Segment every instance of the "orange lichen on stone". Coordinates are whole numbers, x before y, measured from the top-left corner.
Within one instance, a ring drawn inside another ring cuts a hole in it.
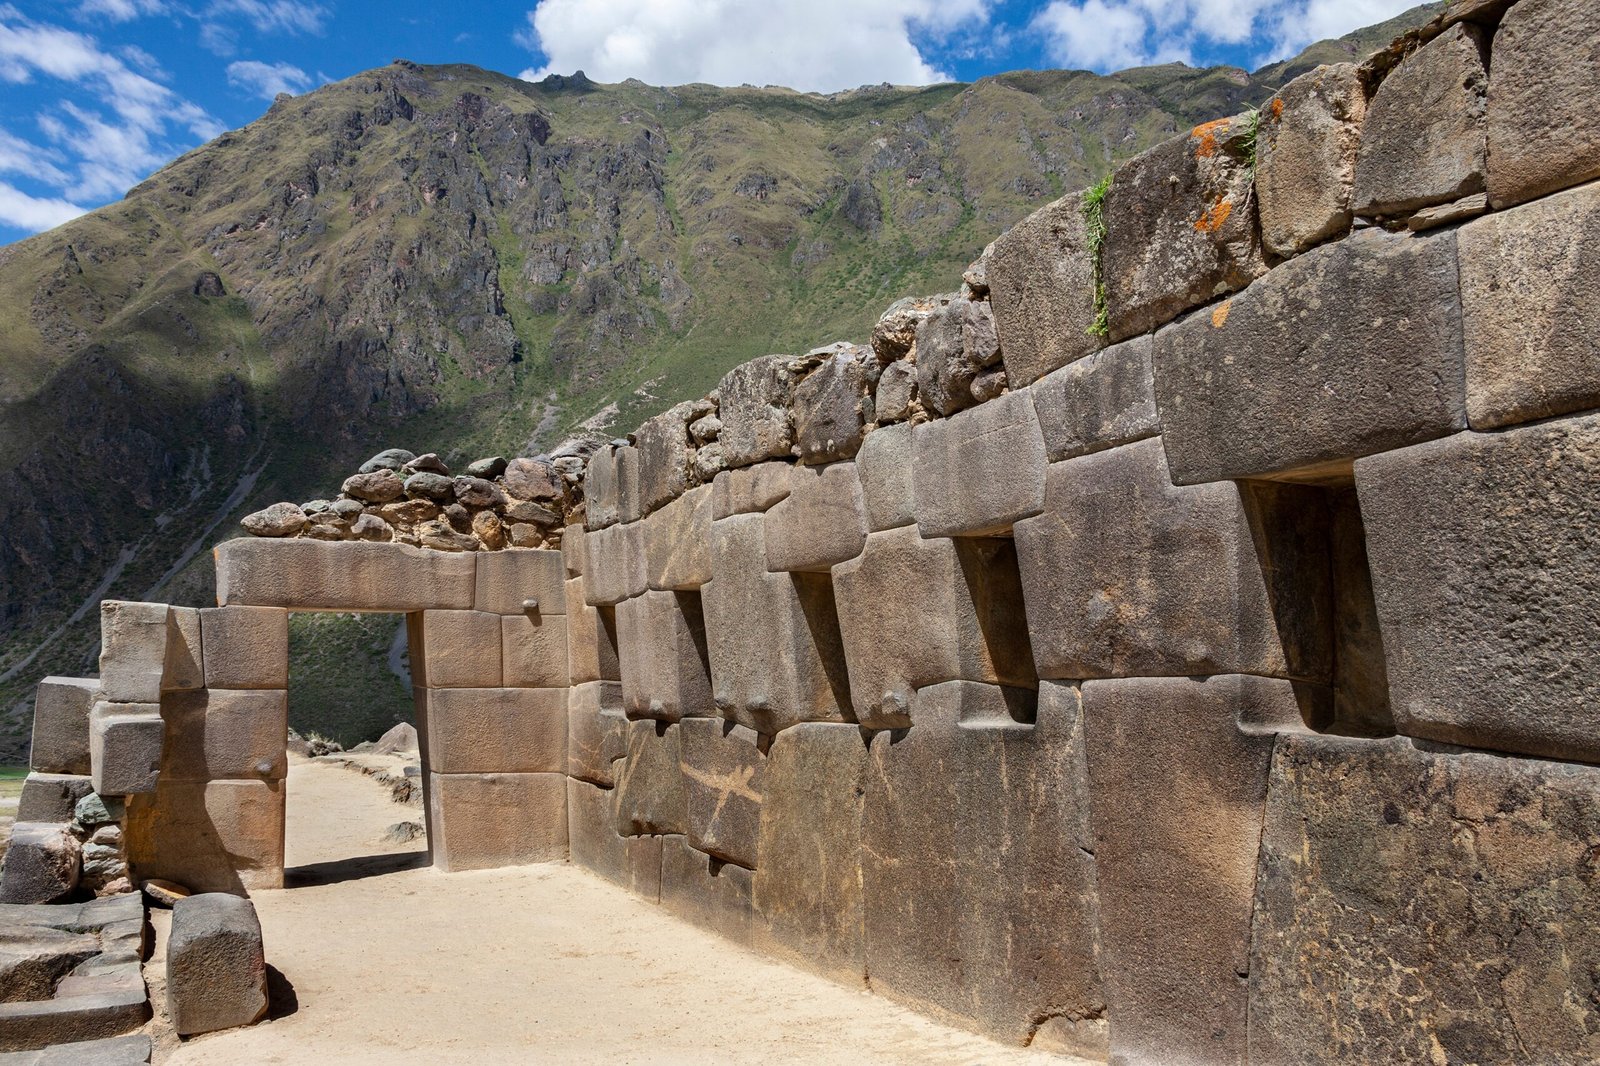
[[[1195,127],[1191,132],[1191,137],[1198,139],[1199,143],[1195,149],[1195,157],[1200,158],[1210,158],[1217,153],[1217,144],[1216,135],[1218,130],[1229,125],[1231,120],[1225,118],[1206,123]]]
[[[1231,310],[1231,300],[1222,302],[1214,308],[1211,317],[1211,323],[1214,328],[1222,328],[1225,324]]]
[[[1279,97],[1273,100],[1270,108],[1272,117],[1276,121],[1280,121],[1285,107],[1283,99]]]
[[[1196,230],[1203,233],[1210,234],[1217,232],[1226,222],[1231,215],[1233,206],[1230,200],[1225,197],[1216,202],[1198,218],[1194,225]]]

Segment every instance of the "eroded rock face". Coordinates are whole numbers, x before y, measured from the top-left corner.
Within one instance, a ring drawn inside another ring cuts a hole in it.
[[[1368,106],[1359,68],[1352,63],[1321,67],[1290,82],[1263,107],[1259,121],[1255,181],[1264,246],[1269,255],[1286,259],[1348,230],[1353,218],[1352,197],[1362,124]]]

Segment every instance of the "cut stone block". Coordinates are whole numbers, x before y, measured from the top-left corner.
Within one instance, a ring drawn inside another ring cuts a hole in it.
[[[566,616],[534,612],[529,614],[501,616],[502,656],[504,674],[502,684],[508,688],[565,688],[568,684],[568,645]]]
[[[627,882],[625,886],[634,896],[653,904],[660,902],[662,865],[662,835],[650,836],[631,836],[622,838],[625,858]]]
[[[762,515],[743,514],[713,523],[712,542],[713,568],[717,576],[702,592],[714,704],[721,715],[770,736],[798,721],[840,721],[851,716],[848,680],[830,579],[826,575],[769,573],[765,557]]]
[[[887,364],[880,373],[874,398],[874,418],[881,426],[902,421],[910,417],[914,410],[920,410],[922,405],[917,401],[916,382],[916,365],[905,358]]]
[[[1596,183],[1474,221],[1459,231],[1465,343],[1467,410],[1473,429],[1487,429],[1600,407],[1600,185]]]
[[[685,785],[688,844],[720,860],[746,867],[754,867],[757,857],[761,801],[766,753],[760,737],[753,730],[717,719],[685,719],[680,725],[681,763]]]
[[[100,699],[130,703],[159,701],[166,659],[169,605],[107,600],[101,603]]]
[[[705,623],[698,593],[649,591],[616,606],[623,708],[630,717],[676,721],[684,717],[714,715]]]
[[[1600,720],[1596,719],[1594,693],[1600,689],[1600,637],[1592,621],[1600,607],[1592,562],[1600,548],[1600,500],[1593,489],[1600,464],[1600,416],[1591,415],[1488,434],[1471,433],[1359,461],[1356,471],[1395,721],[1401,733],[1438,741],[1562,759],[1600,762]]]
[[[1256,230],[1249,145],[1254,136],[1254,122],[1245,115],[1203,124],[1148,151],[1117,168],[1103,206],[1107,232],[1102,257],[1111,342],[1151,331],[1221,294],[1243,287],[1266,271]]]
[[[1104,1058],[1106,1051],[1105,997],[1101,987],[1095,874],[1080,701],[1076,687],[1051,683],[1040,686],[1036,725],[1014,721],[1006,697],[1033,709],[1033,694],[956,680],[918,691],[913,729],[873,734],[864,803],[862,870],[868,971],[876,993],[1012,1043],[1027,1043],[1043,1018],[1073,1019],[1059,1034],[1076,1054]]]
[[[162,779],[202,782],[214,779],[281,780],[287,774],[286,743],[288,724],[288,701],[286,690],[234,690],[212,689],[164,695],[160,708],[167,735],[161,762]]]
[[[865,541],[867,526],[862,487],[852,461],[820,466],[796,466],[791,469],[791,493],[766,512],[764,524],[766,562],[769,570],[826,573],[832,565],[858,556]]]
[[[97,697],[100,681],[93,678],[72,678],[51,676],[44,679],[36,686],[30,764],[34,770],[52,773],[81,775],[90,773],[89,736],[89,716]]]
[[[627,755],[625,761],[616,766],[616,831],[624,836],[684,834],[687,828],[686,797],[681,761],[681,726],[655,721],[629,721],[625,734]]]
[[[589,532],[586,537],[589,566],[584,579],[586,597],[592,606],[614,605],[644,591],[649,586],[645,550],[645,523],[635,522]]]
[[[1160,415],[1156,405],[1151,362],[1152,338],[1138,337],[1083,358],[1045,376],[1030,389],[1049,461],[1054,462],[1140,440],[1161,433]]]
[[[996,240],[987,273],[992,306],[1010,387],[1019,388],[1100,348],[1104,341],[1090,332],[1096,320],[1094,263],[1090,255],[1083,193],[1078,191],[1034,212]]]
[[[712,512],[714,521],[738,514],[763,512],[787,496],[790,490],[790,464],[786,462],[767,462],[746,468],[726,470],[718,473],[712,483]]]
[[[639,470],[637,450],[629,446],[620,448],[602,447],[590,458],[584,482],[585,498],[585,526],[590,531],[637,519],[639,510]]]
[[[66,823],[72,821],[78,801],[93,791],[91,778],[86,775],[74,775],[32,772],[25,779],[14,818],[15,822],[42,823]]]
[[[1345,63],[1320,66],[1285,85],[1260,111],[1255,176],[1263,243],[1269,256],[1289,258],[1348,231],[1353,220],[1352,197],[1362,124],[1367,108],[1367,95],[1358,65]]]
[[[0,1003],[0,1047],[19,1049],[45,1049],[41,1055],[51,1055],[67,1046],[81,1046],[88,1041],[119,1035],[137,1029],[149,1019],[151,1012],[142,982],[137,987],[32,1002]],[[47,1058],[40,1061],[68,1066],[92,1066],[93,1061],[76,1058]],[[124,1060],[116,1066],[125,1066],[129,1060]]]
[[[789,457],[794,444],[792,407],[796,378],[792,360],[786,355],[770,355],[739,365],[723,377],[717,388],[719,399],[718,415],[723,425],[718,439],[730,468],[746,466],[768,459]]]
[[[625,839],[616,833],[613,803],[615,791],[570,778],[566,781],[570,858],[572,863],[622,887],[629,887],[628,862]]]
[[[0,865],[0,904],[46,904],[66,896],[77,887],[81,870],[82,847],[80,842],[64,825],[48,823],[29,823],[18,821],[11,827],[9,844]]]
[[[751,935],[753,876],[751,871],[730,863],[724,863],[691,847],[683,836],[662,837],[662,862],[659,903],[665,910],[690,923],[741,945],[749,944]]]
[[[476,610],[505,615],[523,615],[530,609],[526,606],[530,599],[536,601],[538,613],[559,615],[565,612],[564,584],[565,576],[561,553],[553,550],[517,549],[482,554],[476,571],[475,604]]]
[[[113,703],[101,702],[96,704],[90,715],[90,739],[91,775],[95,792],[107,796],[122,796],[150,792],[154,790],[161,763],[164,735],[159,703]]]
[[[1343,470],[1353,458],[1425,441],[1465,427],[1463,360],[1455,233],[1397,237],[1372,229],[1290,260],[1228,302],[1158,333],[1153,356],[1165,444],[1175,484],[1275,475],[1313,476],[1330,469]]]
[[[615,786],[613,763],[626,755],[628,723],[623,710],[620,683],[601,681],[574,686],[568,693],[568,740],[566,773],[570,776],[609,789]]]
[[[797,386],[794,402],[795,434],[801,462],[826,463],[853,458],[860,446],[872,411],[862,359],[867,356],[867,349],[853,348],[830,355]]]
[[[861,730],[852,724],[800,723],[775,736],[770,749],[764,783],[753,901],[752,943],[761,951],[797,966],[851,984],[861,984],[865,973],[861,857],[862,806],[868,750]]]
[[[288,612],[280,607],[223,607],[200,610],[206,687],[230,689],[284,689],[288,683]]]
[[[922,424],[915,428],[913,471],[915,510],[919,527],[925,537],[985,535],[1006,532],[1017,520],[1040,513],[1043,503],[1046,457],[1044,441],[1031,395],[1026,391],[1009,394],[952,417]]]
[[[481,689],[429,689],[426,720],[428,768],[436,774],[502,774],[565,773],[568,711],[565,688],[489,688]]]
[[[1082,686],[1093,836],[1099,895],[1103,970],[1111,1030],[1111,1059],[1120,1062],[1245,1062],[1250,929],[1257,856],[1276,729],[1296,729],[1300,714],[1293,685],[1288,681],[1233,675],[1207,678],[1142,678],[1087,682]],[[1152,788],[1152,771],[1159,766],[1160,786]]]
[[[563,773],[511,773],[447,774],[435,773],[431,775],[429,832],[435,866],[448,872],[565,861],[568,854],[566,779]]]
[[[186,607],[172,607],[169,615],[167,649],[163,680],[163,691],[194,691],[206,686],[201,625],[201,609]]]
[[[869,531],[875,532],[914,524],[913,487],[914,425],[906,424],[878,428],[866,437],[859,452],[856,464]]]
[[[143,1066],[151,1061],[151,1042],[149,1036],[137,1034],[57,1044],[37,1050],[0,1055],[0,1064],[7,1066]],[[135,1027],[143,1022],[142,1018],[129,1027]]]
[[[187,1036],[253,1024],[266,1016],[268,1005],[266,964],[261,927],[252,902],[230,894],[202,893],[182,898],[173,906],[166,958],[166,994],[168,1014],[178,1035]]]
[[[645,420],[634,434],[638,456],[638,496],[640,516],[648,515],[680,495],[688,488],[692,453],[688,427],[695,405],[689,402],[683,402],[660,414]]]
[[[712,507],[712,486],[700,486],[686,492],[653,514],[644,523],[644,541],[648,586],[657,590],[692,590],[700,588],[712,579],[709,545]]]
[[[495,688],[501,685],[504,672],[502,660],[501,616],[481,611],[421,611],[421,634],[420,661],[412,663],[414,684],[426,688]]]
[[[1600,176],[1600,115],[1592,104],[1600,90],[1600,64],[1596,63],[1595,43],[1600,37],[1600,14],[1588,0],[1523,0],[1507,13],[1494,37],[1494,56],[1488,91],[1487,128],[1489,161],[1488,190],[1495,207],[1503,207]]]
[[[960,678],[1032,687],[1036,677],[1028,636],[1015,547],[1003,539],[958,541],[947,538],[922,539],[914,526],[871,534],[860,558],[835,567],[833,578],[856,721],[869,728],[899,728],[911,725],[912,696],[917,688]]]
[[[568,672],[571,683],[576,684],[598,680],[619,681],[621,676],[617,653],[614,609],[610,607],[598,608],[590,606],[585,602],[585,578],[573,578],[566,582],[568,650]]]
[[[197,892],[240,892],[283,887],[285,793],[282,781],[216,781],[201,783],[162,780],[154,794],[132,797],[127,808],[124,843],[132,880],[137,883],[152,879],[173,881]]]
[[[566,576],[569,578],[582,576],[586,568],[585,529],[581,522],[572,522],[565,527],[561,543],[561,549]]]
[[[224,542],[215,549],[218,603],[222,605],[253,605],[285,607],[298,610],[411,611],[426,609],[470,609],[473,605],[477,560],[498,554],[477,552],[443,552],[395,543],[318,541],[310,539],[265,540],[258,538],[241,538]]]

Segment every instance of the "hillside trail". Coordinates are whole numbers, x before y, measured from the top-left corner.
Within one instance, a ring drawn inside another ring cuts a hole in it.
[[[333,1063],[610,1064],[714,1064],[856,1066],[860,1064],[1042,1066],[1083,1061],[1005,1046],[934,1023],[868,992],[851,990],[764,959],[674,918],[581,869],[562,864],[445,875],[425,866],[423,843],[383,844],[385,829],[422,812],[390,801],[387,789],[355,771],[295,757],[289,773],[287,854],[292,888],[255,893],[269,965],[277,971],[273,1017],[253,1027],[177,1041],[164,1017],[164,952],[170,912],[156,910],[157,948],[147,968],[156,1017],[156,1065]]]

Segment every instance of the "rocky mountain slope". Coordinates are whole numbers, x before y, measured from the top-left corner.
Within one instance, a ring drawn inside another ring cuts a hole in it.
[[[802,350],[832,339],[863,339],[880,310],[898,296],[949,290],[983,245],[1042,202],[1098,179],[1116,163],[1195,123],[1249,108],[1307,65],[1366,53],[1437,10],[1437,3],[1259,72],[1162,66],[1102,76],[1084,72],[1014,72],[967,85],[865,88],[824,97],[781,89],[599,85],[579,75],[530,83],[467,66],[420,67],[402,60],[296,98],[280,97],[263,118],[182,157],[111,206],[0,251],[0,605],[0,706],[15,717],[0,754],[17,750],[34,680],[46,673],[93,672],[99,597],[206,602],[210,545],[261,502],[305,496],[388,444],[438,451],[453,463],[486,454],[531,454],[576,430],[623,430],[675,400],[705,392],[731,365],[766,352]]]

